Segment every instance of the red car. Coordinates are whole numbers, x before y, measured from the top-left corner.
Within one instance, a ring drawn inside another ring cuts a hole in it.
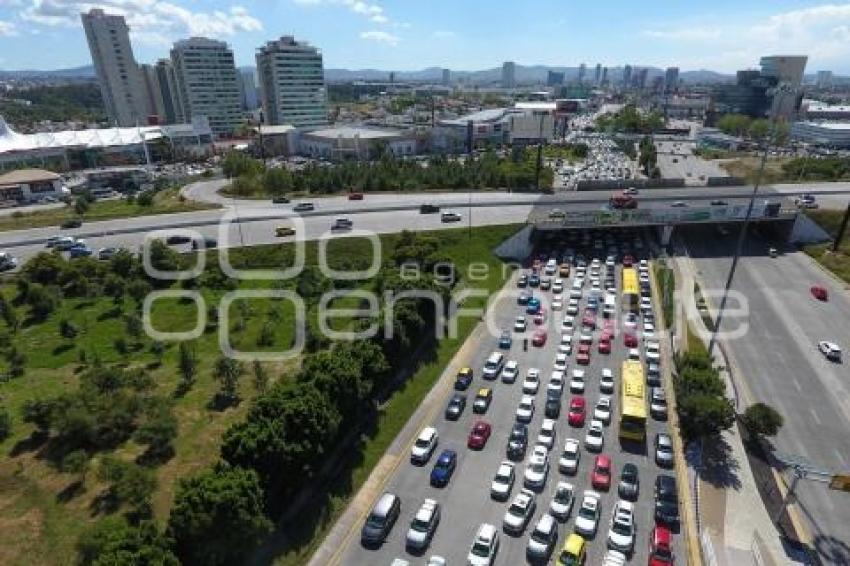
[[[658,525],[651,531],[649,539],[649,555],[648,566],[672,566],[674,563],[674,558],[671,547],[672,536],[670,530],[666,527]]]
[[[606,491],[610,488],[611,476],[611,459],[605,455],[596,455],[593,468],[591,472],[591,483],[593,488]]]
[[[600,354],[611,354],[611,344],[610,337],[607,337],[607,335],[603,335],[603,337],[600,341],[598,346],[598,350]]]
[[[350,192],[348,196],[348,200],[363,200],[364,196],[362,192]]]
[[[812,295],[817,299],[824,302],[828,301],[828,293],[825,287],[818,286],[813,286],[810,290]]]
[[[603,330],[613,335],[614,330],[615,328],[615,324],[614,320],[608,319],[607,319],[603,321]]]
[[[541,307],[537,314],[535,315],[533,320],[536,325],[542,325],[545,323],[546,319],[546,310]]]
[[[636,334],[628,332],[624,334],[624,346],[628,348],[638,348],[638,342]]]
[[[580,344],[576,357],[577,363],[583,365],[588,365],[590,362],[590,344]]]
[[[586,413],[586,402],[584,397],[580,396],[574,396],[570,399],[568,417],[568,422],[570,426],[579,427],[583,427],[585,423]]]
[[[547,338],[547,332],[543,330],[539,330],[534,333],[532,340],[532,345],[537,347],[541,347],[545,345]]]
[[[624,267],[632,267],[635,261],[633,256],[629,255],[625,255],[623,258],[622,263]]]
[[[609,342],[612,341],[613,335],[613,330],[611,329],[605,328],[600,335],[600,341],[605,341]],[[609,346],[610,348],[610,343]]]
[[[491,426],[488,422],[479,420],[475,422],[468,437],[468,448],[480,450],[484,448],[491,434]]]
[[[596,316],[586,310],[582,320],[582,325],[592,330],[596,329]]]

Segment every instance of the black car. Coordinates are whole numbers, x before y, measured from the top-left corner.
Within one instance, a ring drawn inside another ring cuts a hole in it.
[[[192,241],[191,236],[185,235],[173,234],[175,235],[170,235],[166,237],[166,244],[171,245],[175,245],[184,244],[188,243]]]
[[[203,240],[203,244],[198,240],[192,240],[192,249],[195,250],[200,249],[203,245],[203,249],[216,248],[217,246],[217,240],[206,236]]]
[[[679,517],[678,499],[676,482],[675,477],[669,475],[661,474],[656,478],[655,487],[655,520],[662,523],[670,525],[678,523]]]
[[[521,292],[517,298],[517,303],[520,305],[526,305],[531,297],[531,294],[527,292]]]
[[[515,423],[512,428],[508,441],[507,448],[507,456],[510,460],[517,461],[521,460],[524,458],[528,443],[528,430],[526,425],[522,423]]]
[[[637,466],[632,463],[626,463],[621,470],[620,481],[618,487],[619,496],[624,499],[631,500],[637,500],[639,493],[639,474]]]
[[[70,218],[63,221],[60,225],[60,229],[68,229],[79,228],[82,224],[82,220],[79,218]]]
[[[290,199],[284,196],[280,196],[282,197],[276,197],[272,199],[272,203],[275,204],[286,204],[290,203]]]
[[[559,397],[548,397],[546,401],[544,410],[546,418],[557,419],[560,413],[561,407],[561,401]]]
[[[421,214],[432,214],[436,213],[440,211],[440,207],[436,205],[430,204],[422,204],[419,210]]]
[[[445,411],[445,418],[448,420],[458,420],[465,408],[466,404],[466,397],[456,393],[451,399],[448,404]]]
[[[523,275],[520,275],[517,281],[517,287],[519,288],[523,288],[527,287],[528,283],[528,276],[525,274],[521,274]]]
[[[728,202],[724,200],[712,200],[710,204],[716,206],[721,206],[728,205]]]

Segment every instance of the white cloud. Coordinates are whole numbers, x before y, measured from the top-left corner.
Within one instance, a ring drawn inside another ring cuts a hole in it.
[[[8,37],[17,36],[18,32],[16,27],[14,23],[0,20],[0,37]]]
[[[84,0],[29,0],[29,6],[22,10],[19,15],[24,20],[42,25],[75,27],[80,25],[79,14],[95,7],[103,8],[106,12],[124,15],[134,36],[145,42],[161,43],[164,38],[167,44],[171,39],[187,34],[194,35],[227,36],[246,31],[257,31],[263,29],[262,23],[256,18],[250,15],[246,8],[236,5],[224,10],[217,10],[209,12],[196,12],[169,1],[153,0],[103,0],[96,2]]]
[[[382,24],[386,24],[390,22],[389,18],[385,13],[383,7],[375,3],[366,2],[362,0],[292,0],[297,4],[308,6],[329,5],[341,5],[346,7],[353,12],[366,17],[373,23]]]
[[[687,24],[660,29],[649,29],[642,32],[643,36],[670,43],[678,42],[677,48],[682,59],[679,63],[727,71],[756,66],[761,56],[774,54],[809,55],[808,71],[827,68],[846,69],[850,56],[850,3],[844,4],[827,4],[777,13],[771,16],[736,23],[726,22],[715,26]]]
[[[394,46],[398,44],[401,39],[397,36],[386,31],[372,30],[371,31],[361,32],[359,38],[380,43],[384,43],[388,45]]]

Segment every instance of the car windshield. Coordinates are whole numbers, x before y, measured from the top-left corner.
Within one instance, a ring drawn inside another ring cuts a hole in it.
[[[579,510],[579,516],[583,518],[591,520],[595,520],[596,513],[594,509],[584,506]]]
[[[612,531],[620,535],[627,536],[631,536],[631,528],[627,523],[619,521],[615,521],[612,526]]]
[[[475,556],[481,557],[485,557],[489,556],[489,547],[486,543],[480,542],[476,542],[471,549],[471,553]]]
[[[547,544],[549,538],[547,534],[543,531],[535,529],[531,535],[531,539],[535,541],[543,544]]]
[[[384,519],[371,513],[367,520],[366,524],[370,527],[379,529],[383,527],[384,523]]]
[[[411,525],[411,529],[421,532],[427,532],[429,527],[429,522],[418,519],[414,519]]]
[[[525,512],[525,508],[519,504],[513,503],[510,507],[508,512],[513,515],[520,516],[524,516]]]
[[[429,446],[429,439],[419,438],[414,445],[421,448],[425,448]]]
[[[565,504],[569,503],[571,501],[572,497],[568,490],[561,490],[557,492],[554,499],[558,502]]]

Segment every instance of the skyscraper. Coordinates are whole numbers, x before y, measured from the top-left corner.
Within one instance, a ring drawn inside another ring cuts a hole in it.
[[[565,76],[563,72],[555,72],[551,70],[547,72],[547,86],[558,86],[563,84]]]
[[[318,49],[305,42],[296,41],[293,36],[284,36],[277,40],[271,41],[259,48],[256,57],[261,96],[266,123],[273,125],[289,124],[298,127],[321,126],[327,124],[327,106],[322,54]]]
[[[178,88],[174,68],[170,59],[159,59],[154,67],[157,77],[157,83],[160,89],[165,121],[170,124],[177,122],[179,117],[184,115],[179,98]]]
[[[818,71],[817,73],[816,86],[819,88],[828,88],[832,86],[833,79],[833,75],[832,71],[825,70],[827,71]]]
[[[579,67],[578,74],[578,81],[579,83],[583,83],[586,72],[586,66],[583,62]]]
[[[641,89],[645,89],[647,84],[648,72],[647,68],[638,69],[635,75],[635,87]]]
[[[598,85],[601,81],[601,64],[597,63],[595,69],[594,83]]]
[[[670,93],[677,91],[678,87],[679,77],[679,67],[668,67],[666,70],[664,80],[664,91]]]
[[[608,83],[608,67],[604,67],[602,71],[602,74],[600,84],[604,85]]]
[[[801,85],[807,61],[807,56],[766,56],[761,58],[760,63],[762,76],[767,77],[774,80],[779,88],[774,96],[771,112],[774,118],[791,119],[799,109],[802,98]]]
[[[194,37],[175,43],[171,51],[171,57],[177,84],[182,116],[180,121],[190,122],[195,117],[206,116],[213,132],[216,136],[229,135],[243,122],[238,78],[232,51],[225,42],[201,37]]]
[[[259,95],[256,78],[256,72],[250,68],[244,68],[239,70],[239,77],[240,97],[242,109],[248,111],[252,111],[259,107]]]
[[[516,87],[515,69],[515,62],[508,61],[503,63],[501,77],[501,81],[502,87],[507,89],[511,89]]]
[[[166,122],[166,116],[164,102],[161,89],[155,67],[149,64],[141,64],[140,69],[144,86],[144,93],[146,104],[149,109],[149,114],[155,116],[158,122]]]
[[[129,29],[123,16],[106,14],[102,9],[94,9],[80,15],[86,35],[95,71],[98,78],[105,108],[110,121],[120,126],[132,126],[146,123],[149,110],[144,97],[145,89],[141,72],[134,58],[129,38]]]
[[[442,84],[447,86],[451,84],[451,73],[450,69],[445,68],[443,69],[442,70]]]
[[[632,66],[627,64],[624,68],[623,75],[623,85],[626,89],[631,86],[632,78],[632,73],[633,71]]]

